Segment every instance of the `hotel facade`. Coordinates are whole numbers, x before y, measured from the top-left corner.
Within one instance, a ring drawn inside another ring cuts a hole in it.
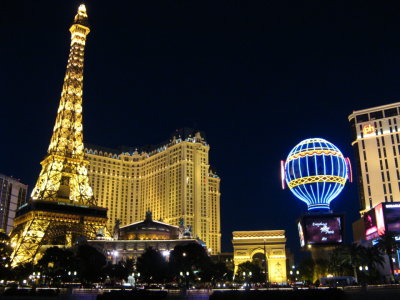
[[[358,177],[359,196],[361,209],[360,211],[361,215],[382,202],[391,202],[400,200],[400,171],[399,167],[400,155],[400,138],[399,134],[400,118],[400,102],[390,104],[361,110],[355,111],[349,116],[352,130],[352,145],[355,152]]]
[[[91,186],[98,205],[108,209],[108,219],[107,226],[111,233],[118,218],[122,226],[141,221],[147,211],[151,211],[154,219],[173,225],[178,226],[182,217],[186,225],[192,227],[193,237],[197,237],[204,241],[212,254],[221,253],[220,202],[220,178],[210,169],[209,158],[209,152],[210,148],[200,132],[190,132],[182,130],[172,137],[170,141],[161,146],[145,151],[132,148],[110,149],[85,144],[85,159],[89,161],[88,172]]]
[[[14,220],[17,208],[26,202],[26,198],[27,194],[28,186],[22,183],[17,179],[1,174],[0,175],[0,230],[8,234],[10,233],[13,228],[14,224]]]

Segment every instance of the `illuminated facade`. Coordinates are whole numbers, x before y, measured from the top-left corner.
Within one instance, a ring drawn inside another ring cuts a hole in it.
[[[308,210],[329,210],[331,201],[341,192],[348,178],[348,170],[349,162],[335,145],[322,138],[311,138],[302,141],[291,150],[284,165],[284,174],[288,186],[293,194],[308,205]]]
[[[108,149],[87,145],[85,149],[86,159],[91,163],[88,167],[90,182],[99,205],[108,209],[108,229],[112,230],[117,219],[124,225],[140,221],[142,217],[148,210],[152,211],[154,219],[173,225],[178,226],[180,218],[183,218],[186,224],[191,226],[194,237],[198,237],[206,243],[212,254],[221,253],[220,204],[220,178],[210,170],[209,159],[209,146],[200,132],[190,132],[186,130],[177,133],[168,143],[149,151],[139,151],[133,148],[121,150]]]
[[[360,213],[363,214],[377,205],[382,202],[391,202],[400,200],[400,171],[399,167],[400,151],[400,139],[398,126],[400,125],[400,118],[399,114],[400,102],[356,111],[354,111],[349,117],[352,129],[352,145],[354,149],[357,162],[358,184],[360,196]]]
[[[131,259],[135,259],[143,254],[148,247],[160,251],[167,260],[170,252],[177,246],[183,246],[189,244],[195,243],[205,247],[205,245],[201,240],[193,239],[190,226],[185,226],[182,219],[179,226],[175,226],[161,222],[152,220],[152,212],[147,211],[145,220],[120,227],[115,233],[114,240],[89,240],[88,244],[93,246],[106,255],[109,260],[115,263],[121,260]]]
[[[82,236],[93,239],[100,235],[107,238],[107,233],[105,229],[106,217],[106,209],[95,206],[95,201],[87,173],[88,162],[84,158],[82,115],[82,96],[84,49],[87,35],[90,31],[88,24],[85,5],[81,5],[70,28],[71,36],[70,52],[56,120],[46,158],[41,163],[42,169],[31,196],[31,200],[20,207],[16,215],[15,226],[11,234],[11,242],[14,249],[12,256],[13,265],[28,262],[36,259],[43,245],[66,245],[71,246],[76,239]]]
[[[16,211],[18,207],[26,202],[27,190],[28,186],[22,183],[17,179],[0,174],[0,230],[8,234],[10,233],[13,227],[14,220]]]
[[[236,274],[239,264],[253,260],[258,256],[264,259],[267,258],[267,263],[268,281],[271,283],[287,283],[286,264],[286,239],[284,230],[267,230],[263,231],[237,231],[233,232],[233,237],[232,242],[234,250],[234,262],[235,268],[234,273]]]

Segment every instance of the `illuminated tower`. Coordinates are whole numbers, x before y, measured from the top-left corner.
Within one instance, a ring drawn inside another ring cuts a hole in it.
[[[106,210],[95,206],[95,202],[87,173],[87,166],[89,162],[84,159],[84,152],[82,126],[82,97],[84,50],[87,35],[90,31],[85,6],[81,4],[70,28],[71,36],[70,52],[56,120],[46,158],[41,163],[42,169],[31,195],[31,201],[27,204],[20,207],[17,213],[14,230],[11,234],[11,241],[14,247],[12,257],[14,265],[35,259],[42,245],[71,245],[74,240],[82,236],[87,238],[94,239],[98,233],[108,236],[104,229],[106,221]]]

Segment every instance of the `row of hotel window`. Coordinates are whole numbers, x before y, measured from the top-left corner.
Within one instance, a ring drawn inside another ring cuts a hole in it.
[[[379,111],[372,112],[368,114],[368,113],[356,116],[356,120],[358,124],[359,123],[386,118],[395,116],[399,115],[398,107],[393,108]]]

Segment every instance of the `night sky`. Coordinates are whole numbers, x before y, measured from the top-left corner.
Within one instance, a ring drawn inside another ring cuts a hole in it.
[[[288,245],[296,254],[300,252],[295,220],[306,210],[306,205],[295,199],[289,190],[280,190],[280,162],[298,142],[309,137],[322,137],[334,143],[354,162],[348,118],[351,111],[400,101],[400,7],[393,2],[363,1],[179,1],[86,1],[91,29],[86,47],[84,89],[84,138],[87,143],[114,148],[120,145],[139,146],[164,142],[177,128],[194,127],[204,131],[211,147],[210,162],[221,178],[221,210],[223,251],[231,251],[231,231],[239,230],[286,229]],[[46,154],[57,110],[69,50],[70,34],[68,30],[80,1],[3,1],[0,5],[0,91],[1,111],[0,173],[11,175],[32,186],[38,177],[41,161]],[[357,185],[348,183],[332,206],[335,211],[346,212],[347,241],[352,241],[351,224],[358,216]]]

